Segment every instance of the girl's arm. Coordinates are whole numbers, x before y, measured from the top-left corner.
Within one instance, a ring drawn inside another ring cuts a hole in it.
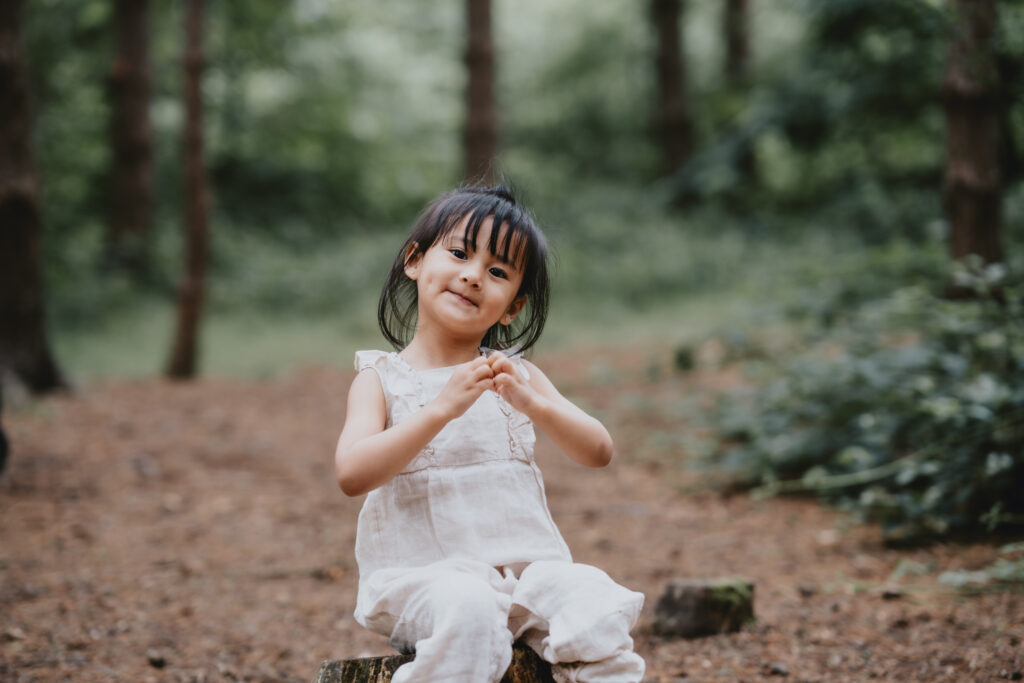
[[[465,412],[482,392],[493,387],[493,372],[485,358],[481,357],[459,367],[437,398],[397,425],[386,429],[386,407],[384,394],[377,373],[369,369],[360,372],[353,381],[349,392],[346,420],[337,445],[335,457],[335,472],[340,489],[348,496],[357,496],[379,487],[397,475],[437,434],[447,423]]]
[[[541,429],[574,461],[590,467],[603,467],[609,463],[613,454],[613,443],[608,431],[598,420],[589,415],[560,394],[543,372],[530,362],[523,360],[529,372],[530,380],[524,380],[509,359],[499,352],[494,352],[489,357],[495,373],[494,383],[496,391],[514,407],[524,413]]]

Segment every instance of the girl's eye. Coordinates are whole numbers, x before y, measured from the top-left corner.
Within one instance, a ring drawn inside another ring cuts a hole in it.
[[[448,249],[452,255],[459,259],[464,260],[468,257],[464,250],[457,248]]]
[[[508,277],[507,273],[503,269],[496,267],[492,267],[489,271],[493,276],[504,279],[507,279]]]

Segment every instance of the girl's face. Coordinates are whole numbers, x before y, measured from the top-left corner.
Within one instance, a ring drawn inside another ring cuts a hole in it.
[[[480,227],[475,246],[466,240],[468,217],[424,252],[410,256],[405,267],[405,274],[417,283],[418,303],[418,330],[427,326],[436,327],[457,338],[474,338],[477,344],[495,323],[510,324],[526,302],[526,296],[517,296],[523,278],[522,265],[504,261],[488,249],[493,223],[492,217],[486,218]],[[502,226],[498,244],[502,242],[506,228]]]

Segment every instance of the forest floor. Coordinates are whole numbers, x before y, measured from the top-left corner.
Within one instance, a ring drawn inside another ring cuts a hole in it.
[[[321,660],[389,653],[385,638],[366,632],[352,620],[357,574],[352,551],[360,499],[345,499],[333,480],[332,457],[352,373],[332,368],[306,368],[272,380],[205,379],[190,383],[147,380],[96,383],[61,397],[9,406],[3,420],[15,450],[0,483],[0,681],[312,681]],[[941,544],[899,549],[886,546],[877,527],[855,524],[808,499],[761,499],[715,492],[678,465],[686,453],[651,453],[648,435],[688,429],[687,419],[672,406],[730,388],[737,380],[725,370],[672,373],[669,355],[658,360],[620,349],[594,349],[580,354],[540,356],[537,361],[565,391],[607,419],[622,455],[606,470],[590,470],[574,465],[541,440],[538,450],[552,511],[578,561],[595,564],[648,598],[635,643],[648,664],[648,681],[1020,681],[1024,667],[1024,595],[1017,593],[958,594],[937,579],[941,571],[982,567],[994,561],[998,548],[989,544]],[[737,633],[692,640],[658,638],[650,633],[654,604],[673,578],[736,576],[754,579],[756,620]]]

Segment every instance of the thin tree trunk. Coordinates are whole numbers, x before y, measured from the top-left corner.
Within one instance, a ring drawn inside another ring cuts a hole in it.
[[[944,97],[947,131],[947,158],[944,181],[944,202],[950,229],[950,252],[956,261],[973,254],[979,256],[986,263],[999,262],[1004,258],[1000,240],[1001,214],[1001,187],[998,144],[999,128],[998,75],[995,67],[994,42],[996,19],[995,0],[951,0],[954,17],[944,84]]]
[[[9,453],[9,442],[3,428],[2,422],[0,422],[0,476],[3,473]],[[0,383],[0,416],[2,416],[2,383]]]
[[[693,151],[693,122],[688,99],[680,25],[683,8],[682,0],[651,0],[651,14],[657,41],[656,65],[658,98],[654,124],[657,141],[662,151],[664,175],[672,175],[687,161]]]
[[[185,20],[186,50],[184,64],[184,83],[186,116],[184,138],[185,191],[184,197],[185,231],[185,272],[179,295],[177,331],[167,372],[170,377],[189,378],[196,374],[199,329],[204,294],[207,253],[209,198],[203,158],[202,110],[200,84],[204,61],[202,46],[204,0],[188,0]]]
[[[113,64],[110,80],[111,108],[111,135],[113,158],[109,230],[107,247],[108,257],[112,263],[143,275],[147,269],[148,235],[152,209],[152,135],[149,117],[150,92],[148,23],[149,15],[149,0],[116,0],[115,19],[118,53]]]
[[[464,132],[464,173],[467,181],[493,184],[495,177],[493,165],[498,151],[498,119],[494,97],[494,50],[491,29],[491,13],[490,0],[466,0],[468,38],[465,60],[468,73],[466,122]]]
[[[725,80],[736,93],[738,98],[745,98],[749,80],[750,46],[750,0],[726,0],[723,25],[726,48],[725,53]],[[739,141],[734,158],[736,167],[740,175],[748,184],[756,181],[756,163],[753,146],[749,140],[744,138]]]
[[[41,245],[42,223],[38,180],[32,148],[32,122],[29,103],[29,91],[21,44],[21,0],[0,1],[0,141],[0,369],[9,369],[33,392],[44,392],[63,387],[64,381],[51,353],[45,332]]]
[[[726,52],[725,71],[727,80],[731,83],[741,82],[746,78],[750,55],[749,18],[749,0],[726,0],[724,16],[724,30],[726,46]]]

